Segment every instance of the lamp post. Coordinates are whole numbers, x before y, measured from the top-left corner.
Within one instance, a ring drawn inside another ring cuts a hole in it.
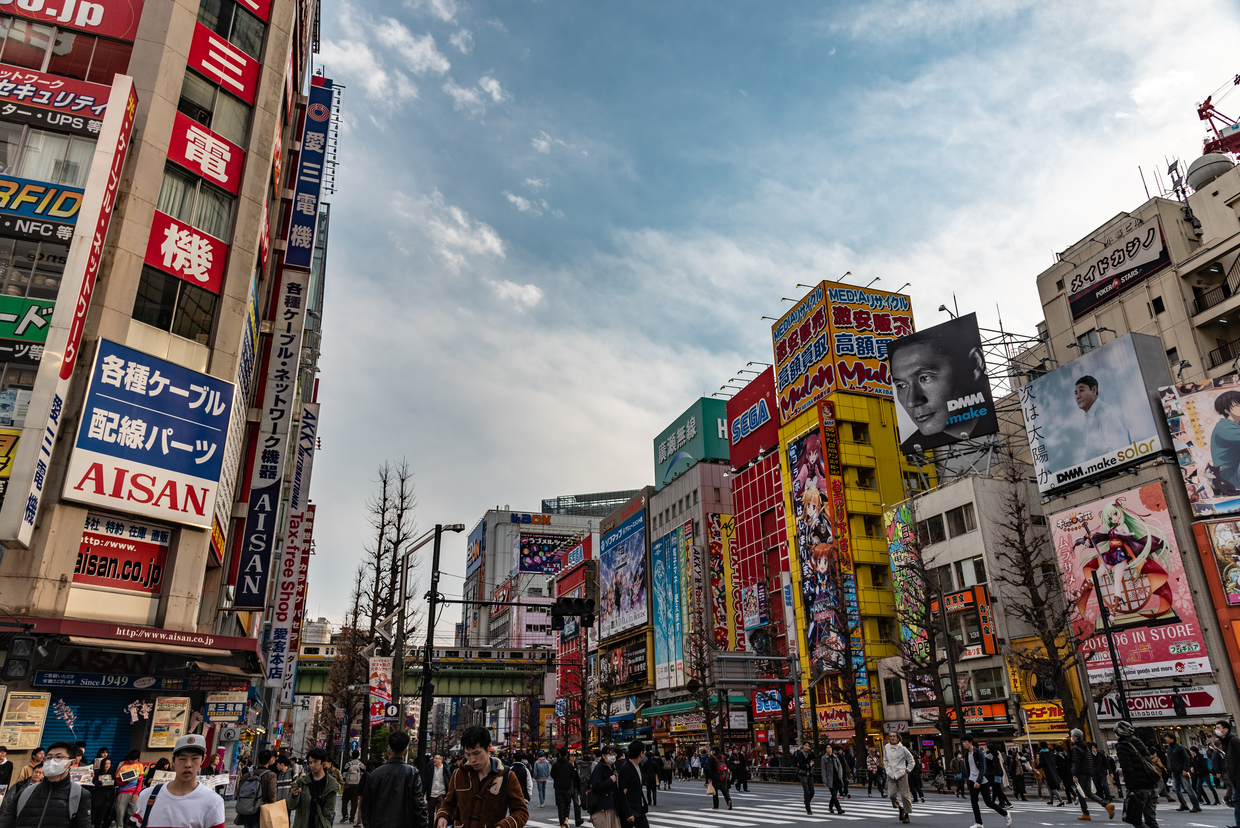
[[[1091,572],[1096,597],[1105,634],[1107,639],[1120,706],[1122,720],[1127,721],[1131,719],[1117,652],[1110,623],[1110,610],[1104,600],[1097,573],[1096,567]]]
[[[960,688],[957,678],[954,647],[955,641],[949,626],[944,594],[941,582],[936,578],[941,629],[943,630],[951,685],[954,710],[956,714],[957,727],[960,740],[963,741],[966,735],[964,718],[960,696]],[[929,645],[934,646],[932,640]]]

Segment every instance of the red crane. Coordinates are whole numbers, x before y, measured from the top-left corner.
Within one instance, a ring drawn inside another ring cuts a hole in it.
[[[1240,154],[1240,123],[1217,111],[1213,99],[1218,96],[1219,102],[1240,85],[1240,74],[1237,74],[1232,80],[1225,84],[1198,106],[1198,114],[1200,119],[1209,123],[1215,137],[1205,142],[1202,154],[1219,153]]]

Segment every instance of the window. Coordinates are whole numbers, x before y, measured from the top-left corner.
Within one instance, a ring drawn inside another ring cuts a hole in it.
[[[942,515],[935,515],[918,522],[917,528],[919,544],[923,547],[944,541],[946,537]]]
[[[229,240],[232,216],[233,196],[181,170],[174,165],[169,164],[165,167],[163,180],[156,205],[157,209],[210,235],[225,241]]]
[[[893,618],[885,616],[880,616],[877,620],[878,632],[880,641],[895,642],[895,624]]]
[[[0,242],[0,293],[10,296],[56,299],[68,253],[68,245],[3,238]]]
[[[903,681],[897,677],[884,677],[883,682],[883,693],[886,705],[891,706],[904,704]]]
[[[141,322],[206,345],[211,332],[217,300],[215,295],[201,288],[151,267],[143,266],[132,317]]]
[[[887,575],[888,571],[887,567],[878,565],[872,565],[869,567],[870,573],[870,577],[872,586],[877,589],[885,589],[888,585]]]
[[[265,27],[261,20],[240,7],[234,0],[202,0],[198,14],[198,21],[255,59],[260,58]]]
[[[976,529],[974,506],[971,502],[951,510],[946,513],[947,526],[951,537],[954,538],[972,531]]]
[[[0,61],[36,70],[110,86],[116,74],[126,72],[133,45],[110,40],[79,32],[59,29],[51,25],[3,15],[0,19]]]
[[[1170,368],[1174,371],[1178,368],[1181,360],[1177,348],[1171,348],[1166,351],[1167,360]]]
[[[775,533],[777,530],[776,509],[771,509],[764,512],[760,515],[760,521],[762,533],[762,537],[765,538]]]
[[[715,503],[721,503],[721,487],[713,487],[713,495]]]
[[[93,139],[52,132],[12,123],[2,123],[0,127],[0,172],[36,180],[76,187],[84,187],[90,170],[95,144]]]
[[[1041,514],[1031,514],[1031,523],[1035,526],[1047,526],[1048,522],[1046,516]]]
[[[186,71],[178,105],[179,110],[233,143],[244,146],[246,142],[251,108],[243,102],[220,90],[204,79],[190,71]]]
[[[1077,337],[1077,344],[1081,354],[1087,353],[1095,348],[1099,347],[1100,342],[1097,330],[1091,329]]]
[[[865,423],[851,423],[852,435],[852,441],[857,444],[868,445],[870,444],[869,424]]]
[[[930,569],[929,572],[932,584],[935,588],[940,588],[945,592],[949,592],[954,590],[952,574],[952,569],[950,565],[944,565]]]
[[[882,536],[882,525],[880,516],[870,515],[863,515],[863,524],[865,536],[869,538],[878,538]]]
[[[1063,278],[1056,281],[1056,290],[1060,292],[1064,291],[1065,285]]]
[[[968,560],[958,561],[954,564],[958,589],[966,589],[978,584],[983,584],[987,582],[984,559],[981,555]]]
[[[695,489],[693,492],[693,504],[695,505],[699,503],[699,490]]]
[[[973,681],[978,701],[982,703],[998,700],[1007,697],[1003,674],[1003,669],[999,667],[991,667],[973,672]]]
[[[1154,297],[1151,301],[1152,308],[1155,315],[1165,312],[1165,304],[1162,297]]]
[[[857,484],[859,488],[872,490],[876,488],[876,484],[875,469],[866,467],[859,467],[857,470]]]

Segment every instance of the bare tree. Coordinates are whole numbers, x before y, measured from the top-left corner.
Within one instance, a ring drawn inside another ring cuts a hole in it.
[[[564,726],[561,731],[562,744],[567,747],[570,737],[575,735],[580,738],[583,753],[588,749],[589,743],[591,711],[595,709],[595,699],[591,689],[592,682],[587,678],[584,652],[564,660],[564,679],[559,689],[565,704]]]
[[[700,623],[685,637],[685,664],[686,672],[689,677],[688,688],[703,715],[709,744],[716,745],[712,715],[712,694],[714,670],[714,657],[717,647],[712,630],[707,629]],[[720,723],[721,731],[724,724]]]
[[[334,744],[335,734],[339,729],[335,711],[341,709],[350,722],[368,722],[367,699],[368,665],[363,651],[368,643],[368,637],[358,626],[361,615],[364,571],[359,567],[352,592],[350,608],[336,642],[335,651],[328,677],[328,689],[318,711],[317,718],[312,730],[328,732],[330,744]],[[362,750],[368,750],[367,741],[361,740]],[[366,729],[363,723],[358,729]]]
[[[623,695],[621,691],[618,679],[611,667],[609,659],[605,658],[601,649],[599,652],[597,676],[593,677],[596,690],[594,694],[594,704],[597,714],[595,718],[603,720],[605,737],[600,739],[600,745],[611,742],[611,718],[613,714],[614,702]]]

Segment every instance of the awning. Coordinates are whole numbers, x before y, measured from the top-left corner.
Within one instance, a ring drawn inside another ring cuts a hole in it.
[[[597,727],[606,726],[608,722],[614,723],[630,721],[634,720],[636,714],[630,713],[610,717],[609,721],[601,718],[593,720],[592,724]]]
[[[641,717],[646,718],[657,716],[673,715],[687,713],[700,712],[701,706],[699,701],[693,700],[646,707],[638,712]],[[736,706],[749,706],[749,700],[741,695],[729,695],[726,704]],[[719,704],[718,696],[712,696],[710,702],[711,708],[717,708]]]

